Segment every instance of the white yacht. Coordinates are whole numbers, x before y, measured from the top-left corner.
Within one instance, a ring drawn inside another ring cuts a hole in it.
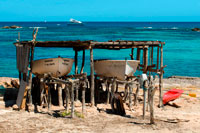
[[[82,22],[74,19],[72,17],[70,20],[71,23],[80,24],[82,24]]]

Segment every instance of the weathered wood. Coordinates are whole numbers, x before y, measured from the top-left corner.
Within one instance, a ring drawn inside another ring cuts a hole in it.
[[[26,82],[23,80],[20,81],[20,86],[18,94],[16,103],[20,109],[24,108],[25,107],[25,103],[24,102],[26,102],[27,87],[27,82]],[[22,103],[23,102],[23,105]]]
[[[86,85],[83,85],[82,88],[82,114],[86,113],[85,112],[85,93]],[[86,84],[85,82],[84,84]]]
[[[134,104],[135,105],[137,105],[138,100],[138,96],[140,87],[140,84],[138,82],[135,95]]]
[[[151,85],[150,90],[150,102],[149,100],[150,104],[149,102],[150,106],[150,124],[154,124],[155,123],[154,118],[154,95],[156,90],[153,85],[152,87]]]
[[[125,85],[125,92],[124,92],[125,94],[124,98],[124,102],[126,102],[128,97],[128,92],[129,86],[127,82]]]
[[[139,48],[137,48],[137,60],[141,61],[140,60],[140,55],[141,49]]]
[[[163,83],[163,72],[162,70],[159,76],[159,106],[162,107],[163,107],[163,93],[162,95],[163,91],[162,93]],[[164,67],[163,66],[163,45],[161,45],[160,52],[160,68]]]
[[[129,84],[129,107],[130,111],[132,107],[132,102],[133,88],[133,84]]]
[[[58,93],[58,102],[59,106],[63,106],[62,92],[62,89],[61,84],[59,84],[57,85]]]
[[[153,65],[153,47],[151,47],[151,51],[150,60],[151,58],[150,62],[151,64],[149,65]]]
[[[145,73],[147,73],[148,59],[148,50],[149,49],[145,48],[143,54],[144,70],[142,71]]]
[[[131,49],[131,55],[130,53],[131,59],[132,60],[134,60],[134,48]]]
[[[158,45],[157,50],[157,68],[155,69],[159,69],[159,61],[160,57],[159,52],[160,54],[160,49]]]
[[[31,47],[31,51],[30,62],[30,69],[29,74],[28,78],[29,76],[28,87],[29,90],[28,93],[29,105],[33,104],[32,103],[32,97],[31,93],[32,87],[32,68],[34,56],[34,47]],[[36,33],[36,35],[37,35],[37,34]],[[36,37],[36,36],[35,35],[35,37]],[[27,67],[27,69],[28,69],[28,68]]]
[[[82,65],[80,73],[82,74],[84,69],[85,61],[85,50],[83,50],[82,59]]]
[[[94,88],[95,90],[94,85],[94,66],[93,53],[93,49],[90,49],[90,67],[91,71],[90,69],[91,78],[91,82],[89,83],[91,83],[90,87],[91,91],[91,106],[94,106],[95,103],[94,98]]]
[[[113,112],[115,112],[114,108],[114,104],[112,104],[113,103],[114,103],[113,99],[114,101],[114,96],[115,92],[114,94],[116,87],[116,80],[114,78],[111,86],[111,103],[112,111]]]
[[[106,79],[105,86],[106,84],[107,97],[106,104],[109,104],[110,102],[110,91],[109,86],[110,88],[110,84]]]
[[[70,96],[69,92],[70,86],[68,85],[65,86],[66,96],[65,98],[66,102],[66,108],[65,109],[67,112],[67,114],[69,110],[69,106]]]
[[[49,86],[48,88],[48,111],[52,110],[51,109],[51,90]]]
[[[71,87],[71,118],[74,118],[74,82],[72,82]]]
[[[75,50],[75,58],[74,56],[75,60],[75,74],[78,74],[78,52],[79,51]]]
[[[75,50],[75,74],[78,74],[78,52],[79,51]],[[78,99],[78,89],[76,87],[76,92],[75,90],[76,94],[75,97],[75,101],[79,100]]]
[[[27,85],[25,88],[24,95],[20,108],[20,109],[24,109],[26,106],[26,101],[28,89]]]
[[[143,90],[143,99],[144,97],[143,101],[144,99],[143,104],[143,120],[145,118],[146,106],[146,99],[147,91],[145,87]]]

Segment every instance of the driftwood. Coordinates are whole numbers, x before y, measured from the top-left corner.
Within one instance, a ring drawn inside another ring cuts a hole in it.
[[[112,99],[111,105],[112,109],[112,111],[116,114],[123,116],[126,114],[125,111],[122,98],[120,94],[121,93],[114,93]]]

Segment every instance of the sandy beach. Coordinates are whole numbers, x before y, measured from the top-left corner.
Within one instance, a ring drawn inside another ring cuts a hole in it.
[[[72,133],[83,132],[93,132],[97,133],[106,132],[118,132],[122,133],[141,132],[150,132],[154,133],[159,132],[167,132],[165,133],[174,132],[192,132],[196,133],[200,132],[200,126],[199,128],[200,118],[200,103],[200,78],[179,78],[178,77],[174,78],[164,79],[164,90],[168,90],[172,88],[182,89],[186,93],[191,92],[197,94],[197,97],[191,97],[187,95],[182,94],[180,98],[174,101],[181,108],[177,108],[172,106],[164,106],[164,108],[158,108],[158,92],[157,90],[154,98],[155,100],[154,110],[155,108],[155,124],[151,125],[149,123],[149,112],[147,112],[144,121],[142,115],[142,100],[137,106],[133,106],[132,110],[131,112],[126,104],[124,104],[126,111],[126,116],[122,116],[116,115],[111,113],[111,106],[104,104],[99,104],[94,107],[86,106],[86,111],[83,118],[76,117],[73,119],[66,117],[58,117],[55,112],[53,115],[49,115],[45,109],[41,109],[38,113],[23,111],[25,110],[17,111],[14,110],[10,107],[6,109],[2,97],[0,101],[0,132],[68,132]],[[76,111],[81,112],[81,104],[77,103],[75,109]],[[142,98],[142,89],[139,96]],[[0,78],[0,81],[4,80],[7,78]],[[56,111],[58,107],[53,107]],[[7,79],[8,83],[10,81],[8,77]],[[63,110],[65,108],[59,108],[59,109]]]

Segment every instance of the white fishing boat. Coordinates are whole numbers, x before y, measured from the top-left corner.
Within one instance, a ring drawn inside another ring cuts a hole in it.
[[[46,73],[49,73],[53,75],[51,76],[58,77],[63,76],[68,74],[69,73],[70,73],[73,63],[73,59],[69,58],[65,58],[57,57],[59,58],[54,58],[42,59],[33,61],[32,68],[32,70],[33,74],[38,75]]]
[[[136,71],[137,67],[139,63],[139,61],[135,60],[95,60],[94,63],[94,68],[97,75],[107,77],[115,77],[120,80],[125,80],[127,76],[132,76]]]
[[[74,19],[72,17],[70,20],[71,23],[76,24],[82,24],[82,22]]]

